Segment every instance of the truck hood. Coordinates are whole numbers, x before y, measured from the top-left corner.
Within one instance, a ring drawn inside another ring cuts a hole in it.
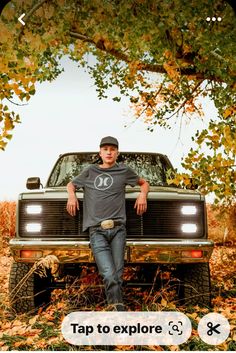
[[[198,191],[194,190],[190,190],[178,188],[162,186],[151,186],[148,196],[148,199],[171,199],[169,200],[177,199],[181,199],[204,200],[204,196]],[[26,199],[67,199],[68,195],[67,190],[66,192],[66,187],[56,187],[54,188],[46,188],[38,190],[27,191],[20,194],[19,196],[19,200]],[[140,191],[140,187],[134,187],[126,186],[126,198],[136,198]],[[76,193],[78,197],[82,198],[84,192],[80,191]]]

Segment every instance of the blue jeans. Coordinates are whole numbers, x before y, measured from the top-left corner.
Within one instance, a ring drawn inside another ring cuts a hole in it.
[[[124,264],[124,259],[126,236],[126,229],[125,225],[120,225],[110,229],[105,230],[100,227],[95,228],[91,227],[89,231],[90,235],[90,241],[91,247],[99,272],[103,279],[105,287],[106,296],[108,304],[112,304],[123,303],[122,292],[122,279]]]

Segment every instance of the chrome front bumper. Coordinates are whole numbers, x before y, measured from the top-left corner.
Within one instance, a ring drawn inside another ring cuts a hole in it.
[[[201,240],[202,239],[184,240],[170,239],[160,240],[146,239],[143,241],[127,240],[126,246],[125,257],[126,262],[135,264],[142,263],[185,263],[208,262],[212,253],[214,244],[213,241],[207,239]],[[85,240],[81,241],[75,240],[69,240],[65,239],[61,240],[50,239],[44,240],[33,240],[16,238],[10,240],[10,247],[13,257],[16,262],[34,262],[40,258],[49,255],[55,255],[61,264],[66,263],[95,263],[89,244],[89,241]]]

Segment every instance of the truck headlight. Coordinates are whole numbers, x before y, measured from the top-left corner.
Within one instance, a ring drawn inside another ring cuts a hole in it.
[[[26,231],[32,233],[36,233],[41,231],[42,227],[41,223],[30,223],[26,224]]]
[[[183,207],[182,205],[181,212],[182,214],[187,215],[195,215],[197,212],[197,207],[192,205],[184,205]]]
[[[197,225],[193,223],[185,223],[187,224],[182,224],[181,229],[183,233],[196,233],[197,229]]]
[[[37,204],[33,205],[27,205],[26,208],[26,213],[29,214],[41,214],[42,212],[42,206],[40,205],[36,205]]]

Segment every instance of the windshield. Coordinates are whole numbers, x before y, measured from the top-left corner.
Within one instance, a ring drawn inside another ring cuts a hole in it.
[[[169,161],[161,155],[157,154],[137,153],[121,153],[118,158],[117,162],[123,162],[133,168],[140,177],[145,179],[153,186],[162,185],[166,185],[166,173],[168,169],[173,169],[173,168]],[[91,164],[97,163],[100,164],[101,160],[97,153],[76,153],[61,156],[55,166],[49,178],[47,185],[49,187],[53,187],[66,186],[68,182],[72,180],[76,176],[81,173],[84,168]]]

